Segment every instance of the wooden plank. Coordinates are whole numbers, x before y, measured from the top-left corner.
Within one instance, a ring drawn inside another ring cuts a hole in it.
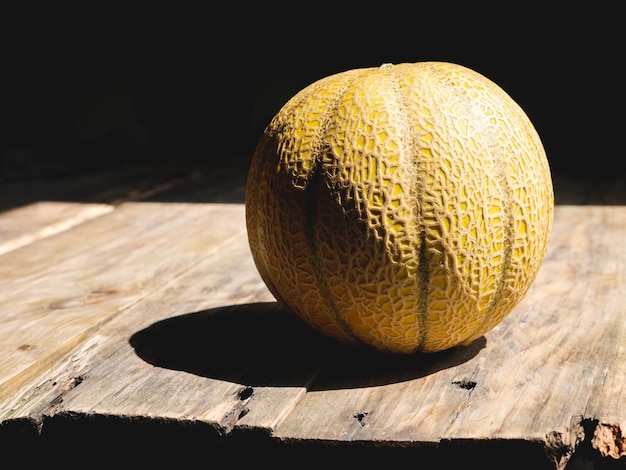
[[[113,210],[113,206],[108,204],[59,202],[53,201],[41,201],[0,213],[0,255],[28,244],[39,239],[61,232],[81,223],[109,212]]]
[[[490,375],[489,386],[482,397],[474,391],[472,398],[486,400],[479,406],[468,406],[455,422],[455,426],[447,431],[447,436],[474,434],[507,437],[513,434],[538,438],[551,432],[578,432],[569,425],[581,418],[610,422],[626,430],[626,360],[626,326],[623,309],[625,291],[621,288],[626,281],[626,207],[592,206],[585,208],[564,206],[557,208],[555,225],[546,262],[529,295],[505,325],[487,338],[503,350],[508,349],[506,357],[498,357],[498,361],[485,362],[483,366]],[[477,420],[492,418],[497,410],[505,427],[495,422],[479,430],[472,424]],[[516,394],[521,394],[521,400],[515,400]]]
[[[4,404],[9,411],[3,420],[21,420],[41,424],[46,418],[66,415],[91,417],[95,416],[120,416],[128,419],[146,417],[193,423],[200,421],[210,424],[220,434],[227,434],[235,426],[271,431],[306,392],[306,387],[317,374],[319,367],[315,351],[329,341],[314,333],[277,306],[255,269],[250,255],[245,232],[240,232],[224,246],[193,268],[103,325],[79,348],[44,375],[55,380],[42,381],[40,376]],[[293,367],[293,354],[309,357]]]
[[[18,392],[25,383],[47,371],[55,362],[64,357],[93,335],[99,327],[130,306],[185,272],[243,230],[243,209],[237,205],[131,203],[122,205],[115,211],[75,227],[53,237],[49,237],[3,255],[0,273],[0,288],[3,293],[0,306],[0,402]]]
[[[57,412],[112,414],[126,416],[152,416],[174,420],[203,421],[210,423],[221,432],[228,432],[251,399],[255,399],[256,390],[243,391],[253,384],[255,357],[247,355],[248,347],[242,339],[251,335],[249,321],[258,326],[262,319],[275,316],[276,308],[255,270],[251,268],[244,235],[233,239],[219,254],[206,260],[168,286],[166,290],[157,292],[109,324],[106,331],[114,327],[120,334],[111,334],[112,342],[108,347],[115,351],[110,360],[99,361],[87,372],[88,378],[77,389],[66,395],[62,406]],[[306,391],[295,388],[275,389],[289,401]],[[140,378],[130,374],[118,374],[118,370],[141,371]],[[110,382],[111,373],[117,373],[118,380]]]
[[[549,251],[542,270],[527,296],[506,320],[486,336],[485,343],[441,354],[438,359],[415,357],[400,361],[402,374],[388,376],[386,366],[378,376],[364,368],[351,378],[345,378],[352,364],[340,362],[319,378],[306,396],[275,431],[276,438],[291,440],[338,440],[412,443],[517,440],[540,443],[545,449],[546,459],[563,466],[581,439],[591,440],[592,436],[581,436],[585,420],[599,421],[616,439],[604,439],[604,445],[612,448],[612,455],[626,455],[622,437],[626,426],[626,390],[624,386],[626,338],[626,323],[623,316],[624,290],[619,288],[626,282],[626,207],[586,207],[558,206]],[[381,371],[379,364],[374,363],[374,371]]]
[[[527,296],[503,323],[471,346],[429,355],[391,356],[354,350],[316,335],[282,311],[267,292],[254,268],[247,245],[242,205],[128,204],[110,214],[5,255],[21,279],[0,275],[0,288],[19,291],[1,305],[7,322],[48,325],[65,332],[54,337],[53,353],[35,358],[26,378],[0,399],[0,422],[30,421],[42,426],[64,417],[110,416],[209,424],[219,436],[257,430],[274,442],[363,445],[436,451],[439,464],[457,456],[480,458],[494,453],[494,447],[514,443],[518,458],[541,459],[539,468],[563,468],[578,448],[585,445],[610,459],[624,458],[626,346],[626,327],[622,312],[626,266],[626,206],[558,206],[545,264]],[[111,278],[121,285],[137,286],[141,295],[84,302]],[[49,305],[63,306],[64,320],[51,320]],[[87,295],[77,295],[71,280],[87,281]],[[224,235],[215,239],[205,232],[207,219]],[[13,328],[0,323],[2,341]],[[43,273],[27,267],[34,263],[44,267]],[[76,239],[91,240],[86,247],[75,244]],[[2,350],[15,351],[18,343],[7,344]],[[21,353],[31,354],[38,349],[22,348]],[[106,260],[106,269],[98,268],[98,260]]]

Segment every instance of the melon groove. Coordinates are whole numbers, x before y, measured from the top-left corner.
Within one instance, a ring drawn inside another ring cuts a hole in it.
[[[346,336],[350,338],[355,342],[359,342],[359,338],[355,336],[350,326],[341,315],[333,299],[332,293],[327,278],[324,273],[322,258],[318,248],[318,232],[316,229],[318,217],[317,208],[315,202],[317,198],[318,186],[321,182],[320,171],[320,162],[317,155],[316,156],[312,175],[306,187],[305,205],[304,205],[306,217],[305,232],[309,244],[309,248],[313,254],[313,270],[324,300],[330,314]]]

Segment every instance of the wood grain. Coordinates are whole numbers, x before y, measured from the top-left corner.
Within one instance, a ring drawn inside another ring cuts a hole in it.
[[[104,214],[113,210],[113,206],[106,204],[96,204],[47,201],[41,201],[22,207],[0,213],[0,255],[28,244],[39,239],[56,234],[90,219]]]
[[[352,349],[315,334],[276,304],[256,272],[248,249],[243,204],[124,203],[112,212],[2,255],[0,317],[0,421],[6,430],[16,422],[53,437],[59,419],[77,422],[117,417],[130,423],[142,420],[207,426],[217,439],[249,435],[247,444],[265,442],[295,445],[305,443],[406,449],[448,456],[481,456],[509,444],[541,460],[540,468],[564,468],[582,446],[590,446],[594,453],[616,462],[625,458],[624,430],[626,426],[626,323],[623,309],[626,274],[626,206],[557,206],[554,227],[544,265],[528,294],[503,323],[470,346],[428,355],[392,356]]]
[[[565,460],[580,438],[582,420],[594,420],[614,429],[626,429],[625,351],[626,323],[621,300],[626,273],[626,248],[623,240],[626,229],[626,209],[622,207],[588,207],[564,206],[557,209],[549,251],[539,276],[527,296],[507,319],[486,336],[486,344],[477,354],[461,364],[405,382],[365,388],[332,390],[333,377],[328,378],[330,390],[311,391],[276,431],[276,437],[287,438],[372,440],[411,441],[518,439],[544,442],[548,452],[561,462]],[[607,444],[614,455],[623,455],[626,450],[619,442],[619,433],[614,432],[615,441]],[[367,421],[357,423],[358,417],[364,415]]]
[[[50,237],[3,255],[0,276],[0,288],[3,292],[0,331],[3,346],[0,350],[0,400],[15,392],[20,383],[32,376],[44,372],[51,362],[70,352],[84,342],[103,324],[119,313],[184,272],[219,247],[228,235],[242,231],[242,209],[233,214],[233,205],[215,205],[128,203],[108,214],[64,232],[63,236]]]

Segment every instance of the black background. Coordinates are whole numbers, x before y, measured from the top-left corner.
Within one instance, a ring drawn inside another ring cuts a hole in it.
[[[3,15],[2,156],[2,179],[51,177],[129,164],[151,164],[156,161],[220,165],[233,158],[249,158],[265,125],[285,101],[301,88],[326,75],[351,68],[377,66],[384,62],[451,61],[473,68],[500,85],[522,106],[539,131],[554,172],[611,177],[622,170],[624,110],[623,40],[617,10],[597,3],[564,9],[501,2],[494,7],[440,3],[436,8],[417,3],[398,4],[310,5],[292,3],[281,6],[232,4],[190,9],[169,6],[158,10],[152,5],[133,11],[102,4],[101,8],[10,12]]]

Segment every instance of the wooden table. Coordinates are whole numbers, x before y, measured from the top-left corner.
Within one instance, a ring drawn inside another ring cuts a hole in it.
[[[545,264],[527,296],[500,325],[472,345],[435,354],[394,357],[353,350],[315,334],[279,308],[258,275],[250,255],[244,221],[245,172],[196,169],[186,173],[144,172],[137,168],[121,178],[110,173],[64,181],[5,185],[0,192],[6,210],[0,214],[0,447],[3,456],[14,452],[27,462],[75,461],[160,463],[227,459],[232,464],[278,463],[323,465],[347,458],[350,465],[400,464],[408,459],[419,468],[507,467],[511,463],[526,463],[528,468],[624,468],[626,453],[626,205],[623,181],[611,183],[592,194],[581,180],[555,177],[556,207],[553,231]],[[79,195],[68,190],[80,186]]]

